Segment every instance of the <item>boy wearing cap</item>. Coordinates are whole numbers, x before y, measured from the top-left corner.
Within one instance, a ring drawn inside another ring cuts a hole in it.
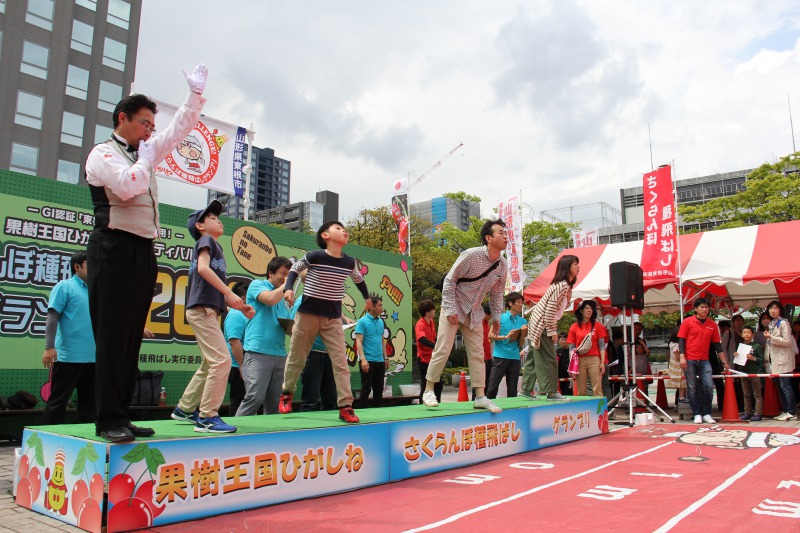
[[[195,423],[195,432],[229,433],[235,432],[237,428],[224,422],[217,414],[224,398],[231,362],[225,338],[219,324],[219,315],[229,306],[240,311],[249,318],[253,317],[254,309],[245,303],[226,285],[226,266],[222,249],[216,240],[223,234],[224,228],[218,217],[222,210],[222,204],[215,199],[204,209],[196,211],[189,216],[187,226],[190,233],[196,240],[187,289],[186,317],[194,332],[204,360],[190,381],[171,416],[173,419]]]

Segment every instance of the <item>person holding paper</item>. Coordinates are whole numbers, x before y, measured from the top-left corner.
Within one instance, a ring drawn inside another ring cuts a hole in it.
[[[502,314],[500,320],[500,330],[495,334],[489,332],[489,339],[494,341],[493,360],[491,375],[487,391],[487,397],[491,399],[496,398],[500,383],[505,375],[507,390],[507,397],[516,397],[520,372],[520,352],[523,346],[527,332],[527,321],[522,316],[523,297],[521,293],[515,291],[509,293],[506,297],[506,305],[507,311]]]
[[[734,360],[734,369],[749,374],[765,373],[764,360],[764,354],[762,346],[754,341],[754,329],[749,326],[743,326],[740,331],[743,341],[737,348]],[[761,378],[757,377],[741,378],[744,401],[744,413],[740,416],[740,420],[762,421],[763,404]],[[753,410],[753,397],[755,397],[755,410]]]

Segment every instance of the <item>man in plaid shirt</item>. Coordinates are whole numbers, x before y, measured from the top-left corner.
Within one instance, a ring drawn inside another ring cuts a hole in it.
[[[503,411],[485,396],[485,372],[482,322],[484,314],[481,304],[488,293],[493,323],[493,333],[497,334],[503,309],[503,298],[507,269],[506,261],[501,255],[507,244],[507,238],[504,221],[498,220],[486,220],[481,230],[481,240],[485,245],[464,250],[445,278],[443,285],[441,307],[436,344],[428,367],[426,389],[422,399],[426,407],[437,407],[438,403],[434,391],[434,385],[438,382],[453,345],[456,333],[460,329],[466,346],[472,385],[475,391],[474,408],[498,413]]]

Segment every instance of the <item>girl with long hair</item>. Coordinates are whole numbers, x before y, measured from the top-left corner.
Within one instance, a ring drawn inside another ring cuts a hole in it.
[[[533,385],[538,379],[540,392],[546,395],[547,399],[553,401],[563,401],[567,399],[560,394],[558,386],[558,367],[555,349],[558,334],[557,324],[571,300],[572,290],[580,270],[578,257],[574,255],[564,255],[559,260],[553,280],[543,296],[530,311],[528,330],[528,337],[531,347],[523,372],[523,383],[520,395],[529,398],[534,398]]]

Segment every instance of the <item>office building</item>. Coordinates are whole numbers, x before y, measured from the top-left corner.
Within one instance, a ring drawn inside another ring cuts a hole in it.
[[[256,213],[255,221],[266,224],[279,224],[291,230],[301,232],[309,231],[313,232],[325,222],[338,219],[338,194],[330,191],[321,191],[316,194],[316,201],[299,202],[274,208]]]
[[[680,180],[676,180],[675,185],[678,205],[702,204],[714,199],[726,196],[731,196],[744,189],[747,175],[755,169],[745,169],[731,172]],[[620,189],[620,196],[622,215],[622,225],[602,227],[598,230],[600,244],[605,244],[640,240],[644,240],[644,203],[643,186]],[[682,231],[689,229],[702,231],[710,229],[718,225],[713,222],[700,224],[696,223],[687,224],[680,220]]]
[[[430,221],[434,231],[445,221],[464,231],[470,229],[470,223],[469,216],[480,218],[480,203],[467,200],[459,201],[444,197],[439,197],[428,201],[411,204],[410,209],[412,215],[421,220]]]
[[[134,79],[142,0],[0,0],[0,125],[0,168],[73,183],[85,183],[84,162],[93,145],[108,139],[112,131],[112,113],[119,100],[127,93]]]
[[[287,160],[276,157],[273,148],[259,148],[254,146],[252,151],[251,160],[252,169],[249,192],[250,203],[248,220],[254,220],[254,214],[280,206],[288,204],[290,198],[291,162]],[[209,200],[218,199],[224,204],[222,215],[234,218],[244,219],[244,199],[215,191],[209,191]],[[245,153],[249,150],[246,144]]]

